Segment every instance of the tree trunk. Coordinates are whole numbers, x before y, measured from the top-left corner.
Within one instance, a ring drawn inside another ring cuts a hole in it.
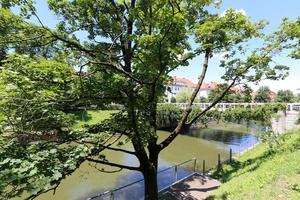
[[[143,172],[145,188],[145,200],[158,200],[158,192],[157,175],[157,168],[153,165],[149,165],[149,166],[145,168]]]

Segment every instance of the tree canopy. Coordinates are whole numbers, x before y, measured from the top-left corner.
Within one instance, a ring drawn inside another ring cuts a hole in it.
[[[252,102],[252,94],[253,90],[248,86],[246,85],[244,85],[238,88],[235,88],[235,91],[233,88],[229,90],[228,91],[225,96],[224,96],[220,102],[229,103],[248,103]],[[228,89],[228,84],[224,83],[225,84],[218,84],[216,88],[211,91],[208,96],[209,103],[210,102],[214,102],[223,92],[227,87]]]
[[[279,80],[286,76],[287,66],[272,64],[272,57],[283,48],[279,37],[270,37],[262,47],[251,48],[246,45],[253,39],[265,39],[262,32],[266,21],[252,22],[249,17],[231,8],[223,15],[209,12],[209,6],[218,6],[211,0],[156,1],[136,0],[124,1],[102,0],[48,0],[49,9],[58,16],[59,22],[55,28],[49,28],[38,15],[33,0],[0,0],[0,49],[1,61],[0,86],[2,120],[1,124],[0,151],[0,192],[6,200],[26,193],[30,199],[50,190],[55,190],[66,176],[72,174],[83,162],[88,161],[122,169],[141,171],[145,179],[145,199],[157,200],[157,170],[159,153],[169,145],[183,129],[196,121],[221,100],[232,87],[247,82],[257,82],[263,79]],[[188,65],[188,61],[197,56],[203,57],[204,62],[200,69],[199,80],[177,126],[165,140],[158,142],[157,127],[157,102],[164,94],[165,86],[170,80],[170,73],[179,67]],[[200,89],[209,66],[209,62],[216,54],[226,52],[226,56],[219,66],[226,70],[222,78],[228,83],[220,95],[214,99],[210,107],[196,114],[187,122],[194,101]],[[107,105],[111,103],[120,104],[120,110],[109,119],[92,126],[86,126],[79,129],[72,129],[73,118],[69,112],[70,108]],[[132,155],[138,159],[139,166],[129,166],[109,161],[102,152],[104,149]],[[121,144],[128,142],[132,143],[133,151],[123,150]],[[20,8],[20,12],[12,12],[12,7]],[[190,39],[196,44],[198,48],[192,48]],[[120,144],[116,149],[112,144]],[[293,34],[293,30],[286,33]]]
[[[264,103],[271,102],[271,91],[269,87],[267,86],[261,86],[257,91],[255,96],[254,99],[255,102]]]
[[[183,88],[177,93],[176,98],[176,102],[179,103],[186,103],[188,102],[190,97],[192,93],[192,89],[190,88]]]
[[[279,90],[277,93],[276,101],[279,102],[291,103],[295,101],[295,97],[292,91],[290,90]]]

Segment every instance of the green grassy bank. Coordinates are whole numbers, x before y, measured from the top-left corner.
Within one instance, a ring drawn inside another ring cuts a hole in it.
[[[76,118],[76,122],[74,126],[75,129],[80,128],[84,125],[91,125],[99,123],[104,120],[110,118],[111,114],[115,113],[117,111],[109,110],[90,110],[88,111],[80,111],[72,113],[74,114]]]
[[[274,143],[272,149],[266,144],[259,144],[258,146],[242,155],[239,159],[230,164],[225,165],[214,173],[214,177],[217,178],[223,182],[221,186],[210,199],[211,200],[219,199],[242,200],[300,200],[300,130],[294,130],[280,137],[276,143]]]

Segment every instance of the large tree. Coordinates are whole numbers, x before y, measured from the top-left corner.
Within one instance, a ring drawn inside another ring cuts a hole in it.
[[[260,103],[264,103],[271,102],[272,98],[271,100],[271,91],[269,87],[267,86],[261,86],[257,91],[254,98],[254,101]]]
[[[276,101],[279,102],[291,103],[294,102],[295,98],[295,97],[292,91],[290,90],[279,90],[277,93]]]
[[[228,84],[224,83],[225,84],[219,84],[209,93],[208,98],[209,102],[214,102],[223,92],[227,87],[228,89]],[[231,89],[232,90],[228,90],[228,91],[224,97],[219,101],[221,102],[230,103],[234,103],[236,99],[236,97],[235,99],[236,93]]]
[[[176,98],[176,103],[186,103],[189,101],[190,95],[191,97],[192,92],[190,88],[183,88],[177,93]]]
[[[256,82],[262,79],[276,79],[285,77],[287,67],[271,65],[273,54],[278,52],[281,42],[274,42],[267,44],[262,48],[249,49],[247,45],[252,38],[261,38],[265,22],[252,23],[244,14],[231,9],[223,15],[209,13],[207,9],[212,6],[213,0],[186,0],[180,1],[159,0],[155,1],[137,0],[120,1],[108,0],[48,0],[49,8],[58,16],[60,21],[56,28],[50,29],[38,15],[31,0],[1,0],[0,26],[12,26],[1,40],[1,47],[9,47],[11,51],[4,63],[1,75],[1,107],[5,115],[2,128],[0,158],[0,189],[4,198],[11,198],[27,192],[30,199],[50,190],[55,190],[59,184],[67,175],[71,174],[85,161],[104,164],[113,167],[141,172],[145,180],[145,199],[158,200],[157,175],[159,153],[170,145],[182,130],[196,121],[220,101],[232,87],[245,82]],[[170,81],[169,73],[179,67],[188,65],[188,61],[195,56],[202,56],[205,62],[200,67],[199,81],[189,100],[187,108],[177,126],[166,139],[158,142],[156,117],[158,100],[164,93],[166,83]],[[209,107],[196,115],[187,122],[194,101],[200,89],[209,66],[209,61],[215,55],[226,51],[226,59],[219,65],[226,70],[222,78],[229,83]],[[66,108],[80,106],[101,105],[115,103],[122,105],[121,110],[108,120],[90,127],[84,127],[80,130],[72,130],[72,117]],[[139,166],[129,166],[109,161],[102,152],[104,149],[132,155],[138,159]],[[112,145],[120,142],[125,137],[124,141],[132,144],[133,152]],[[10,6],[21,7],[20,13],[13,14],[10,10]],[[190,40],[198,46],[191,47]],[[29,18],[37,22],[32,23]]]

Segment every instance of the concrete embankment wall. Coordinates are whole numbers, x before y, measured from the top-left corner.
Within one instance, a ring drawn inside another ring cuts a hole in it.
[[[281,134],[286,131],[295,128],[300,127],[300,126],[296,124],[297,120],[298,120],[298,116],[299,112],[293,111],[287,111],[285,112],[282,111],[278,112],[277,116],[272,119],[272,128],[274,132],[274,133]]]

